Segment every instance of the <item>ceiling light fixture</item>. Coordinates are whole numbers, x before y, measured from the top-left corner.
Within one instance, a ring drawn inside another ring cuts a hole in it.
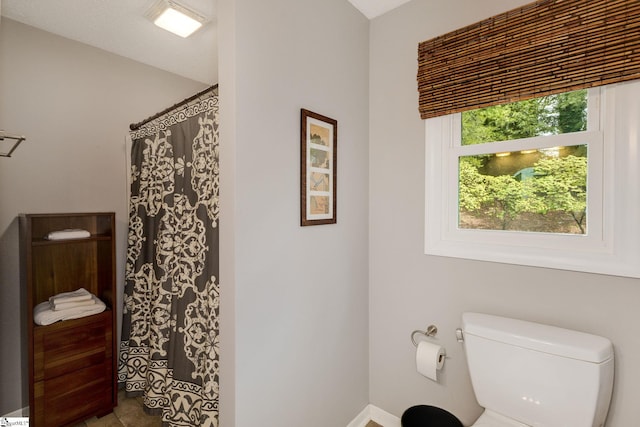
[[[150,8],[146,15],[154,24],[181,37],[186,38],[201,27],[207,22],[207,18],[198,12],[188,7],[173,0],[159,0]]]

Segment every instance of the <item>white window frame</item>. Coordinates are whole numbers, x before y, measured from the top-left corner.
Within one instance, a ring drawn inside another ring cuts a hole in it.
[[[640,164],[639,157],[640,143],[640,80],[589,90],[588,120],[587,131],[468,146],[460,145],[460,113],[425,120],[426,141],[425,182],[425,254],[434,255],[625,276],[640,277]],[[526,148],[540,148],[588,143],[587,190],[587,235],[493,230],[464,229],[458,228],[458,164],[460,156],[522,150]]]

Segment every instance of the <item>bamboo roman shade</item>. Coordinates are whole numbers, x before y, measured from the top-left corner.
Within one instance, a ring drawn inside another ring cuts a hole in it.
[[[640,78],[640,0],[541,0],[418,44],[418,71],[419,111],[423,119],[494,105],[518,101],[540,96],[631,80]]]

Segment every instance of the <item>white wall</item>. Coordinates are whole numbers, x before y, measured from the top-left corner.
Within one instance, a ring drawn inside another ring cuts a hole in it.
[[[118,270],[119,288],[122,293],[127,214],[125,154],[125,139],[129,123],[139,121],[203,89],[205,85],[66,39],[3,18],[0,30],[0,128],[10,133],[24,134],[27,138],[9,158],[0,158],[0,416],[28,405],[26,371],[21,372],[21,364],[28,356],[20,353],[20,319],[18,241],[18,214],[23,213],[94,211],[115,211],[117,220]]]
[[[407,408],[416,404],[431,404],[451,410],[468,426],[482,411],[473,397],[462,346],[455,341],[454,330],[460,326],[462,311],[477,311],[532,320],[602,335],[613,340],[616,356],[616,374],[613,398],[607,427],[626,427],[638,424],[638,410],[640,367],[636,364],[640,357],[640,310],[640,280],[634,279],[439,257],[424,255],[424,124],[418,115],[417,77],[417,43],[524,4],[529,0],[453,0],[445,2],[434,0],[415,0],[371,22],[370,111],[370,393],[371,403],[398,416]],[[438,339],[447,349],[448,357],[440,383],[430,382],[415,371],[414,348],[410,340],[411,330],[425,328],[431,322],[439,327]]]
[[[345,0],[235,0],[220,0],[220,57],[221,113],[222,151],[222,211],[221,230],[233,223],[233,230],[223,231],[221,247],[225,261],[221,264],[222,320],[222,377],[235,376],[235,389],[222,387],[222,425],[241,427],[266,426],[345,426],[368,404],[368,249],[368,21]],[[299,226],[300,108],[306,108],[338,120],[338,191],[337,224],[308,227]],[[224,360],[230,357],[236,362],[233,374]],[[225,329],[235,328],[235,339],[225,334]]]

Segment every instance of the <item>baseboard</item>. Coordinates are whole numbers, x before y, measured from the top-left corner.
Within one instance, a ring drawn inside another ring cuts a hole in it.
[[[346,426],[349,427],[365,427],[370,421],[374,421],[384,427],[401,427],[401,420],[397,417],[373,405],[369,404]],[[26,408],[19,409],[7,414],[3,415],[2,418],[12,418],[27,417],[29,413],[29,407],[24,407]]]
[[[375,406],[369,405],[371,408],[371,420],[374,421],[384,427],[401,427],[401,419]]]
[[[384,427],[401,427],[401,420],[393,415],[373,405],[369,404],[346,426],[349,427],[365,427],[371,420]]]
[[[28,417],[29,415],[29,408],[27,405],[27,407],[20,409],[14,411],[4,415],[2,415],[2,418],[13,418]]]
[[[371,405],[367,405],[347,426],[348,427],[365,427],[367,423],[371,420],[370,409]]]

